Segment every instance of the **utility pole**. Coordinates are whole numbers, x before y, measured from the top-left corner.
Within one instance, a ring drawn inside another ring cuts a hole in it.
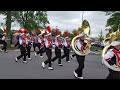
[[[84,10],[82,13],[82,22],[83,22]]]

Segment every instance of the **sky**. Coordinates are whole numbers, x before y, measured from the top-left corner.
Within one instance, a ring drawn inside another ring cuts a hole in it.
[[[105,27],[107,19],[110,17],[108,16],[107,15],[106,17],[105,12],[97,11],[47,11],[48,19],[50,23],[51,28],[56,28],[57,25],[59,29],[63,31],[68,30],[68,31],[72,31],[74,29],[79,29],[77,28],[81,27],[82,21],[82,13],[83,15],[83,19],[89,20],[87,21],[90,23],[91,31],[91,35],[89,36],[93,37],[97,37],[100,33],[102,29],[103,33],[104,37],[105,36],[107,32],[105,30],[106,27]],[[21,28],[18,26],[20,25],[16,23],[12,23],[12,29],[17,29]],[[1,15],[0,16],[0,23],[4,23],[6,21],[3,18],[5,17]]]

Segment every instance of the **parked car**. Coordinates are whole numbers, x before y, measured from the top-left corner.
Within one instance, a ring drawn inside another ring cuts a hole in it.
[[[92,46],[100,47],[101,45],[101,43],[99,42],[92,42],[92,44],[91,42]]]
[[[104,46],[103,42],[101,42],[101,43],[101,47],[103,50]]]

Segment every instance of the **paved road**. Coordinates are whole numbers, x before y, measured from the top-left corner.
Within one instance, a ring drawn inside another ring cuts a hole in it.
[[[56,60],[53,64],[54,70],[48,70],[47,67],[47,65],[45,69],[44,70],[41,66],[41,62],[46,60],[45,54],[44,52],[44,57],[43,59],[39,57],[39,55],[36,57],[34,57],[34,53],[33,52],[31,53],[32,61],[28,60],[28,64],[22,63],[22,59],[18,62],[17,63],[14,61],[14,57],[19,55],[20,52],[16,52],[16,51],[9,50],[8,53],[0,53],[0,79],[75,79],[72,71],[76,69],[78,65],[75,57],[71,61],[71,63],[67,63],[64,58],[62,61],[63,66],[62,67],[57,65],[57,61]],[[101,58],[100,55],[89,55],[87,56],[86,57],[85,66],[84,70],[83,75],[85,79],[103,79],[107,76],[108,72],[106,67],[104,65],[102,66],[100,59]],[[53,56],[54,58],[54,54],[53,52]]]

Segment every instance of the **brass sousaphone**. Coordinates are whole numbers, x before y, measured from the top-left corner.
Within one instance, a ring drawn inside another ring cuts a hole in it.
[[[91,43],[89,43],[90,38],[88,38],[84,39],[87,41],[87,46],[86,44],[85,50],[82,51],[77,48],[76,43],[76,42],[79,37],[79,35],[75,36],[72,40],[71,44],[72,48],[76,54],[83,56],[84,56],[90,53]],[[88,21],[86,20],[85,19],[82,23],[82,25],[79,31],[77,32],[82,33],[83,33],[88,37],[88,36],[90,33],[90,26]]]
[[[105,66],[106,66],[111,69],[115,71],[120,71],[120,67],[116,65],[112,66],[104,59],[105,54],[107,53],[108,49],[110,46],[110,45],[113,41],[120,40],[120,31],[118,27],[118,30],[115,32],[111,33],[109,37],[107,37],[104,41],[104,43],[106,39],[109,39],[109,45],[105,46],[105,47],[102,52],[102,57],[103,59],[102,60]]]

